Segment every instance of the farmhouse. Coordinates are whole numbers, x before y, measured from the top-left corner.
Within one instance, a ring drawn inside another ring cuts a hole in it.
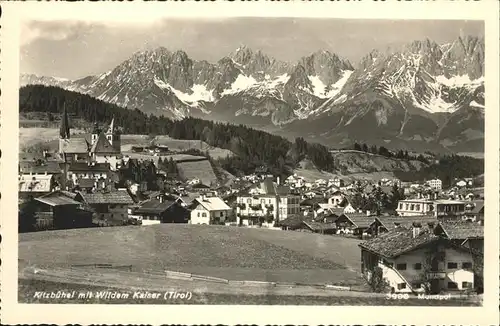
[[[219,197],[202,196],[194,200],[193,204],[194,208],[191,212],[191,217],[190,224],[204,224],[208,225],[213,224],[220,224],[225,222],[232,213],[232,209]]]
[[[101,222],[113,225],[123,225],[128,219],[128,206],[135,204],[126,190],[115,190],[113,191],[101,191],[93,193],[81,193],[84,201],[87,204],[93,209],[96,219]]]
[[[337,227],[337,234],[351,234],[356,235],[361,237],[369,229],[371,224],[375,218],[374,216],[368,216],[365,214],[342,214],[336,219],[335,223]]]
[[[163,223],[188,223],[190,212],[182,205],[181,201],[176,198],[162,194],[156,196],[140,204],[139,207],[131,211],[130,217],[135,217],[142,222],[142,225],[149,225]]]
[[[388,283],[392,292],[425,292],[435,294],[445,291],[464,291],[473,289],[475,279],[473,270],[475,258],[477,254],[468,248],[454,242],[429,228],[422,228],[418,223],[409,228],[400,227],[360,244],[362,260],[362,271],[369,279],[377,266],[381,269],[383,277]]]
[[[36,227],[39,229],[65,229],[87,227],[92,227],[92,213],[84,208],[81,202],[77,200],[77,195],[64,191],[56,191],[37,198],[30,202],[25,207],[23,216],[24,220],[20,220],[20,228],[25,228],[28,220],[33,219],[36,221]]]

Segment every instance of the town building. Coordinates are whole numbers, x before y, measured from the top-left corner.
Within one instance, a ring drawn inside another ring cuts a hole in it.
[[[466,202],[453,200],[440,200],[418,199],[407,199],[399,201],[396,211],[399,216],[411,216],[432,215],[443,218],[461,216],[465,213],[465,208]]]
[[[254,195],[239,195],[237,198],[237,223],[243,225],[260,225],[268,227],[272,227],[275,223],[292,215],[300,214],[300,195],[292,194],[289,187],[283,186],[273,182],[269,177],[260,183],[259,191]]]
[[[397,228],[360,244],[361,251],[362,273],[370,279],[376,267],[381,269],[383,277],[387,282],[390,291],[398,293],[405,292],[436,294],[445,291],[469,291],[475,289],[475,279],[474,266],[480,253],[472,249],[450,239],[439,227],[425,227],[415,223],[411,228],[401,227]]]
[[[25,175],[18,176],[18,192],[20,200],[25,200],[31,198],[35,198],[44,195],[48,194],[55,189],[55,185],[53,175],[46,174],[44,175],[36,175],[29,174]]]
[[[439,179],[432,179],[428,181],[427,180],[427,185],[433,190],[437,191],[441,191],[442,189],[442,181]]]
[[[195,208],[191,211],[191,215],[190,224],[204,224],[208,225],[217,224],[223,224],[230,217],[233,212],[232,208],[227,205],[221,198],[213,196],[202,195],[202,196],[194,200],[192,206]]]
[[[92,162],[109,164],[111,170],[115,170],[118,168],[122,158],[121,151],[121,135],[118,129],[114,125],[114,117],[105,133],[100,130],[96,124],[92,132],[89,155]]]

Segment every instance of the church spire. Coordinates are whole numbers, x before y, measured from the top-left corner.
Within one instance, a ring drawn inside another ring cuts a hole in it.
[[[70,132],[69,121],[68,117],[65,102],[64,104],[63,113],[61,118],[60,131],[60,138],[65,139],[69,139],[70,137]]]
[[[114,132],[114,117],[113,117],[109,126],[109,128],[107,132],[107,134],[113,134]]]

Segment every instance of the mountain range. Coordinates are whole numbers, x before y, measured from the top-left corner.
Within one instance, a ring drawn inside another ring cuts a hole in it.
[[[21,86],[29,84],[49,85],[83,93],[114,104],[176,119],[192,116],[215,120],[247,124],[286,136],[299,136],[327,144],[333,147],[344,147],[356,142],[366,142],[391,148],[406,148],[418,150],[484,151],[484,37],[459,37],[449,44],[439,44],[431,40],[415,41],[398,48],[370,52],[355,65],[334,53],[327,51],[317,51],[293,63],[280,61],[261,52],[242,46],[215,63],[193,60],[183,51],[170,51],[162,46],[154,50],[138,52],[108,72],[75,80],[24,74],[20,77]]]

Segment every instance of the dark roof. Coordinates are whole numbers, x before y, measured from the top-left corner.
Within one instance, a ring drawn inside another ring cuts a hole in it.
[[[97,140],[96,141],[92,146],[90,151],[93,153],[108,153],[119,154],[120,152],[118,149],[111,145],[109,141],[107,139],[105,134],[104,133],[100,133]]]
[[[368,216],[365,214],[342,214],[344,215],[358,228],[367,228],[372,224],[375,219],[375,216]]]
[[[20,152],[19,155],[19,162],[33,162],[37,160],[38,159],[42,159],[43,161],[43,155],[40,153],[32,153]]]
[[[80,154],[89,152],[88,151],[88,144],[85,138],[72,138],[68,139],[60,139],[60,143],[59,150],[60,152],[69,153],[80,153]]]
[[[306,199],[301,202],[300,201],[300,206],[314,206],[320,203],[327,203],[327,200],[323,198],[313,198],[309,199]]]
[[[95,184],[95,180],[93,179],[85,178],[81,178],[77,180],[77,184],[82,188],[93,188]]]
[[[89,163],[83,162],[74,162],[69,166],[68,170],[71,171],[82,171],[103,172],[109,172],[110,170],[110,164],[108,163],[96,163],[92,165],[87,164]]]
[[[123,190],[118,190],[110,192],[99,192],[88,194],[82,194],[85,200],[89,204],[132,204],[134,203],[127,191]]]
[[[479,213],[484,212],[484,201],[475,201],[475,205],[473,209],[469,212],[472,214],[481,214]]]
[[[440,239],[441,238],[430,232],[425,232],[414,238],[413,235],[413,230],[409,228],[404,228],[400,227],[400,228],[395,229],[381,235],[359,244],[360,247],[388,258],[394,258],[403,254]]]
[[[35,162],[24,162],[22,165],[21,169],[20,169],[22,173],[41,173],[54,174],[58,174],[62,173],[61,169],[57,161],[48,161],[47,162],[43,162],[42,165],[39,165]]]
[[[451,240],[481,239],[484,239],[484,226],[477,223],[460,221],[458,222],[441,222],[438,227],[443,231],[445,236]]]
[[[135,213],[142,214],[142,213],[149,214],[160,214],[167,210],[169,207],[175,203],[175,201],[167,200],[162,201],[164,202],[159,202],[161,201],[155,198],[154,198],[140,204],[140,207],[135,210]]]
[[[81,203],[69,197],[64,193],[60,191],[56,191],[40,197],[34,199],[37,201],[53,206],[80,205]]]
[[[303,221],[308,220],[308,218],[302,215],[294,214],[296,215],[291,215],[284,219],[279,221],[278,224],[279,226],[292,227],[297,227],[301,225]]]
[[[420,223],[424,226],[429,223],[434,222],[436,226],[438,222],[437,217],[433,216],[410,216],[406,217],[392,216],[388,217],[380,216],[375,218],[374,222],[378,220],[381,224],[383,226],[388,230],[390,230],[398,226],[406,227],[410,227],[415,222]]]
[[[332,223],[325,223],[310,221],[303,221],[304,225],[305,225],[312,230],[315,231],[329,230],[336,229],[336,224]]]

